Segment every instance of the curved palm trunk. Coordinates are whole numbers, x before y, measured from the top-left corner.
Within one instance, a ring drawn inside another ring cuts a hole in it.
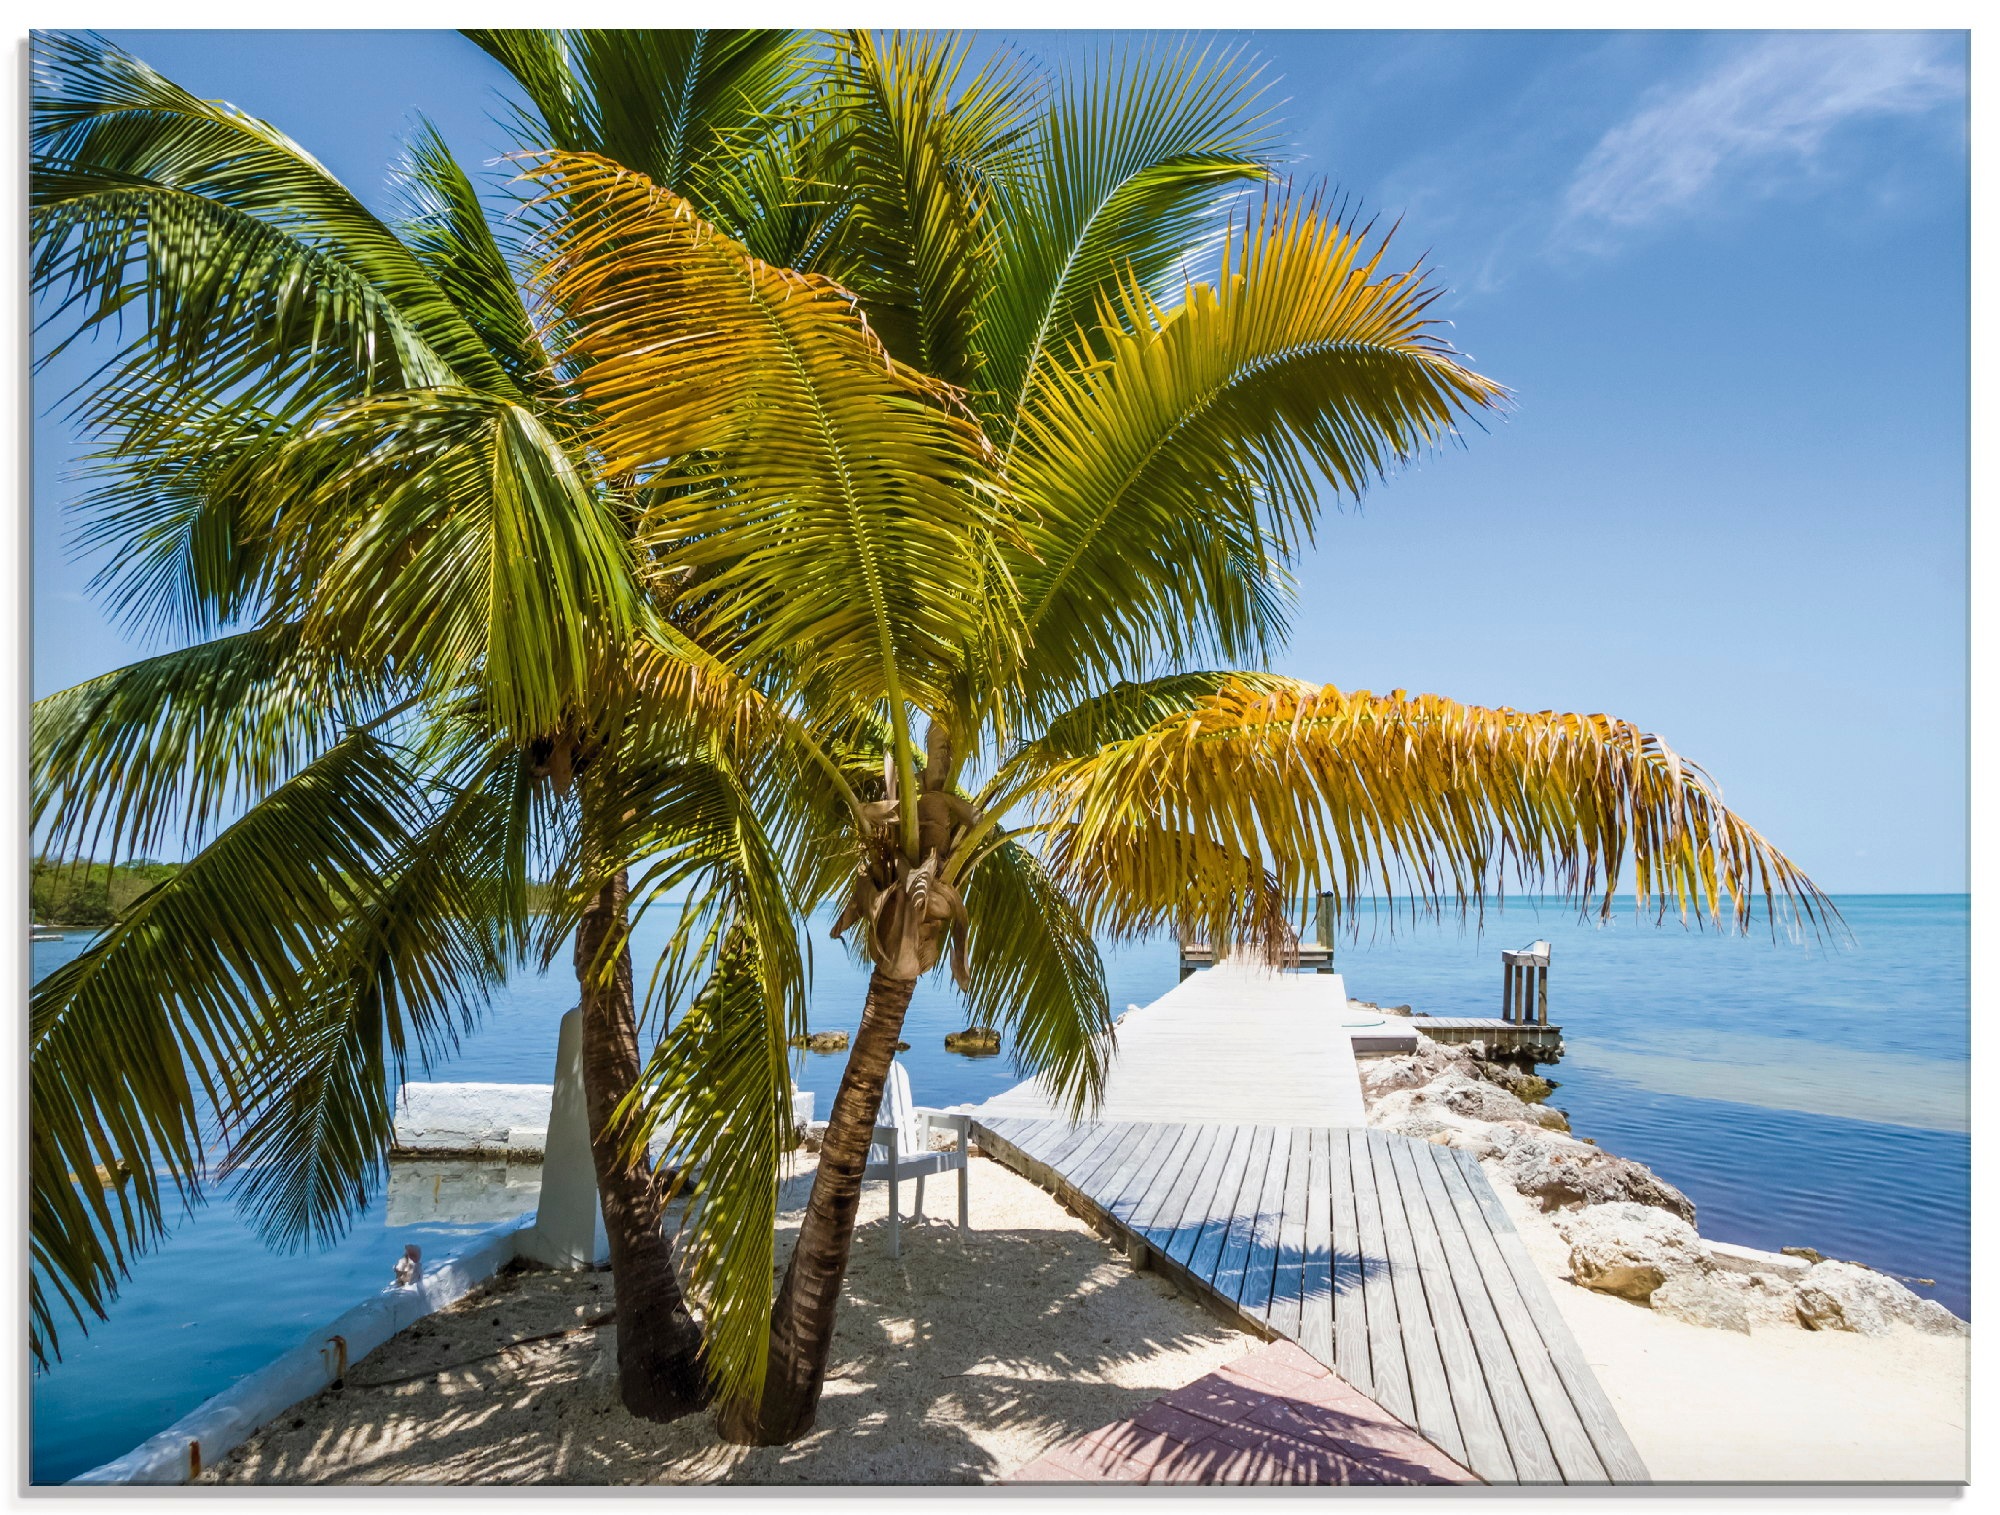
[[[734,1406],[721,1417],[719,1429],[728,1441],[755,1445],[788,1444],[812,1429],[826,1373],[835,1319],[855,1227],[864,1168],[883,1089],[916,980],[889,977],[878,967],[872,975],[861,1022],[832,1108],[815,1179],[797,1243],[774,1306],[765,1389],[761,1403]]]
[[[617,1347],[620,1397],[629,1413],[648,1420],[667,1422],[702,1406],[708,1397],[701,1357],[702,1335],[681,1294],[664,1230],[661,1197],[643,1161],[627,1162],[621,1154],[623,1127],[614,1125],[614,1113],[640,1077],[631,952],[621,949],[611,983],[599,985],[589,970],[607,938],[625,925],[628,878],[620,870],[598,892],[582,915],[574,951],[582,1008],[582,1072],[594,1163],[609,1245],[617,1319]]]

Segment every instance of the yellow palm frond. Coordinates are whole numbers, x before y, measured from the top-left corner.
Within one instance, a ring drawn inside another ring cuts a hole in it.
[[[1818,923],[1833,919],[1832,905],[1795,865],[1727,807],[1706,775],[1653,736],[1615,717],[1465,706],[1434,695],[1375,694],[1291,681],[1232,684],[1137,736],[1047,771],[1032,798],[1048,818],[1050,871],[1073,896],[1091,903],[1098,925],[1124,934],[1168,926],[1203,932],[1220,947],[1243,941],[1274,957],[1284,948],[1271,906],[1274,897],[1299,910],[1313,891],[1329,888],[1345,914],[1370,892],[1407,892],[1424,905],[1482,903],[1510,874],[1610,912],[1614,892],[1628,886],[1644,906],[1745,927],[1760,893],[1772,914]]]
[[[949,388],[892,362],[847,291],[825,279],[768,266],[701,220],[686,201],[602,159],[557,154],[536,172],[564,202],[565,213],[549,236],[543,291],[573,332],[570,355],[599,423],[594,438],[607,474],[663,483],[639,527],[639,544],[687,570],[681,604],[702,639],[751,677],[773,676],[858,708],[882,699],[939,710],[970,646],[1009,645],[994,635],[993,619],[1010,598],[987,592],[995,569],[992,542],[1005,523],[991,502],[986,441]]]

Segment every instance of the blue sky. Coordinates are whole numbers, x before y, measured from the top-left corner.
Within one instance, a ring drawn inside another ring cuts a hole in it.
[[[1319,178],[1399,228],[1400,248],[1431,255],[1456,344],[1516,395],[1512,413],[1330,518],[1300,572],[1301,610],[1281,670],[1350,687],[1426,689],[1476,703],[1611,711],[1658,732],[1717,777],[1729,801],[1835,891],[1962,890],[1966,874],[1967,47],[1962,33],[1268,32],[1229,37],[1265,57],[1303,178]],[[446,32],[112,32],[183,85],[272,119],[377,204],[398,135],[422,109],[470,159],[500,152],[496,66]],[[66,428],[44,413],[35,422],[35,691],[57,689],[144,652],[98,615],[64,546]],[[1065,55],[1094,40],[1072,34],[989,34],[1039,56]],[[39,406],[76,370],[66,366],[39,386]]]

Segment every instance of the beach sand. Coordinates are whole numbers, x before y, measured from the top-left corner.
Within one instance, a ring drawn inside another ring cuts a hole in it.
[[[935,1220],[906,1231],[900,1260],[884,1255],[885,1185],[868,1184],[818,1428],[792,1447],[750,1450],[721,1444],[704,1415],[657,1427],[624,1414],[610,1372],[614,1328],[579,1332],[450,1370],[511,1340],[569,1327],[610,1307],[609,1275],[529,1272],[506,1276],[392,1340],[353,1368],[346,1386],[299,1405],[203,1476],[202,1483],[982,1483],[1001,1479],[1057,1442],[1123,1417],[1257,1346],[1151,1272],[1135,1272],[1105,1241],[1043,1191],[991,1160],[974,1159],[971,1236]],[[1953,1480],[1965,1477],[1967,1342],[1903,1331],[1881,1338],[1780,1328],[1745,1335],[1691,1326],[1567,1281],[1567,1247],[1532,1203],[1495,1181],[1561,1309],[1654,1477],[1663,1482]],[[779,1249],[789,1250],[812,1167],[808,1157],[790,1186]],[[952,1212],[947,1181],[933,1186],[932,1208]],[[418,1373],[416,1382],[367,1387]]]
[[[1489,1177],[1549,1284],[1555,1301],[1655,1480],[1663,1482],[1956,1482],[1967,1477],[1969,1338],[1929,1336],[1904,1327],[1883,1338],[1785,1327],[1758,1328],[1751,1335],[1690,1325],[1656,1313],[1644,1305],[1582,1288],[1568,1280],[1568,1246],[1555,1231],[1553,1221],[1488,1163]]]
[[[388,1342],[352,1368],[345,1387],[300,1404],[202,1476],[202,1483],[980,1483],[998,1480],[1058,1442],[1121,1418],[1261,1344],[1180,1295],[1156,1274],[1134,1271],[1118,1252],[1042,1190],[989,1159],[972,1160],[970,1235],[936,1219],[904,1229],[900,1259],[885,1256],[886,1184],[867,1184],[817,1429],[788,1448],[748,1449],[721,1444],[705,1414],[660,1427],[628,1416],[618,1402],[611,1370],[615,1327],[576,1333],[463,1368],[380,1389],[364,1386],[462,1361],[519,1338],[568,1327],[611,1308],[609,1273],[506,1275]],[[805,1156],[787,1191],[793,1206],[780,1218],[780,1264],[790,1251],[815,1160]],[[955,1179],[933,1179],[928,1194],[931,1214],[955,1215]]]

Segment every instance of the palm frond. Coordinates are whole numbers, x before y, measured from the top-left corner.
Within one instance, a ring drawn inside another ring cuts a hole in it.
[[[222,333],[226,349],[254,348],[248,367],[327,342],[327,317],[345,315],[349,349],[364,352],[371,327],[400,356],[402,372],[390,382],[458,382],[506,391],[506,374],[418,259],[330,173],[283,132],[224,103],[200,100],[100,36],[46,31],[37,34],[30,139],[38,288],[64,283],[90,331],[135,302],[145,300],[157,350],[193,365]]]
[[[1159,722],[1188,711],[1229,685],[1252,690],[1273,687],[1288,682],[1263,673],[1220,670],[1192,670],[1164,675],[1153,680],[1121,682],[1081,701],[1050,719],[1033,739],[1024,744],[1003,769],[1003,774],[1022,769],[1037,771],[1057,762],[1085,757],[1110,744],[1134,739]],[[1006,788],[1003,777],[998,776],[990,791],[997,794]]]
[[[1818,924],[1833,918],[1832,906],[1801,870],[1726,806],[1707,777],[1654,736],[1612,717],[1469,707],[1432,695],[1373,695],[1294,681],[1257,688],[1233,685],[1138,736],[1048,771],[1035,793],[1049,824],[1047,862],[1056,881],[1083,904],[1093,924],[1124,934],[1173,926],[1202,933],[1221,950],[1241,940],[1274,957],[1285,950],[1283,921],[1324,888],[1346,914],[1370,893],[1403,894],[1431,908],[1448,899],[1478,907],[1513,874],[1609,914],[1615,892],[1630,885],[1640,905],[1744,927],[1761,896],[1771,914]]]
[[[1047,710],[1111,681],[1212,654],[1234,661],[1260,658],[1284,627],[1268,598],[1297,545],[1310,535],[1324,489],[1354,495],[1385,470],[1452,435],[1461,414],[1499,400],[1499,387],[1462,366],[1424,313],[1434,295],[1419,268],[1383,275],[1384,244],[1326,214],[1314,198],[1274,196],[1246,214],[1225,248],[1217,285],[1190,285],[1181,304],[1167,312],[1129,283],[1105,323],[1106,359],[1096,367],[1049,373],[1026,417],[1010,480],[1037,506],[1022,525],[1031,553],[1015,565],[1033,650],[1027,676],[1030,706]]]
[[[673,485],[646,511],[637,540],[691,572],[681,603],[701,638],[752,679],[776,675],[858,708],[882,697],[938,710],[968,645],[987,632],[1001,601],[984,592],[996,567],[989,544],[1004,524],[987,497],[983,438],[946,389],[891,362],[844,290],[823,279],[769,267],[701,221],[686,202],[602,160],[558,156],[539,172],[557,182],[569,213],[552,236],[549,298],[575,323],[581,387],[600,420],[594,436],[607,474],[649,477],[673,465]]]
[[[596,669],[628,644],[642,612],[630,552],[611,505],[582,477],[566,449],[531,409],[502,399],[451,388],[382,394],[332,411],[287,449],[266,491],[288,579],[274,591],[276,605],[299,616],[307,638],[370,668],[404,667],[438,697],[476,679],[489,721],[518,737],[535,738],[557,727],[581,703]]]
[[[1210,56],[1182,49],[1109,52],[1058,75],[1033,146],[1019,166],[998,182],[1002,248],[979,313],[988,392],[1009,454],[1014,421],[1048,372],[1065,364],[1079,335],[1101,320],[1103,295],[1121,280],[1161,294],[1220,232],[1227,207],[1246,185],[1269,178],[1273,133],[1258,104],[1262,86],[1239,52]]]
[[[237,1098],[244,1110],[220,1173],[234,1178],[237,1203],[271,1245],[286,1250],[338,1240],[381,1182],[394,1129],[394,1097],[413,1060],[426,1067],[455,1048],[527,941],[528,858],[519,821],[529,777],[521,757],[506,748],[475,754],[469,771],[445,777],[442,804],[367,891],[330,945],[297,1002],[276,1003],[260,1028]]]
[[[407,212],[394,228],[505,369],[520,394],[533,395],[547,387],[550,363],[524,305],[516,274],[475,187],[433,123],[422,121],[408,142],[397,176]]]
[[[626,1108],[636,1116],[631,1139],[638,1146],[669,1130],[662,1161],[684,1179],[693,1173],[693,1193],[682,1188],[677,1267],[689,1295],[703,1311],[705,1361],[715,1394],[723,1402],[753,1401],[761,1394],[767,1365],[780,1169],[793,1144],[785,1023],[770,1016],[755,935],[731,923],[719,921],[711,972],[700,993],[660,1040]]]
[[[514,122],[516,138],[526,147],[604,156],[689,199],[712,221],[719,207],[707,191],[714,176],[729,177],[747,131],[782,110],[807,76],[809,43],[801,32],[773,29],[584,29],[470,29],[465,34],[511,73],[533,108]]]
[[[237,395],[225,399],[198,388],[181,389],[168,398],[150,384],[101,388],[90,400],[91,428],[98,444],[84,459],[78,475],[92,482],[68,506],[77,521],[71,540],[81,554],[101,559],[87,586],[110,616],[137,635],[162,634],[184,641],[204,639],[257,616],[270,567],[265,542],[249,528],[245,515],[251,485],[293,431],[287,419]]]
[[[1013,840],[1004,840],[978,858],[964,893],[970,920],[968,997],[975,1023],[1002,1028],[1021,1074],[1041,1077],[1052,1098],[1074,1117],[1090,1109],[1100,1097],[1113,1042],[1112,1020],[1101,960],[1087,921],[1033,854]]]
[[[980,378],[978,310],[992,272],[997,245],[992,205],[996,181],[1007,173],[1031,131],[1032,82],[1019,66],[998,58],[967,77],[969,38],[891,34],[885,38],[857,29],[837,35],[819,105],[826,123],[820,135],[824,179],[837,186],[845,215],[819,268],[859,294],[873,328],[895,357],[960,388],[974,387]]]
[[[365,889],[407,847],[412,777],[390,749],[363,731],[351,734],[266,796],[80,955],[35,985],[30,1004],[29,1085],[32,1348],[39,1358],[56,1348],[54,1316],[45,1292],[52,1287],[82,1325],[88,1311],[101,1317],[130,1258],[163,1234],[167,1188],[192,1201],[207,1177],[201,1124],[208,1114],[225,1121],[234,1113],[244,1054],[274,1006],[299,1003]],[[99,1171],[126,1175],[123,1184],[100,1185]]]
[[[53,855],[153,853],[170,841],[197,844],[228,810],[259,799],[335,743],[346,726],[384,709],[386,691],[307,647],[296,623],[271,625],[150,658],[45,697],[33,706],[29,759],[34,777],[31,821]]]

